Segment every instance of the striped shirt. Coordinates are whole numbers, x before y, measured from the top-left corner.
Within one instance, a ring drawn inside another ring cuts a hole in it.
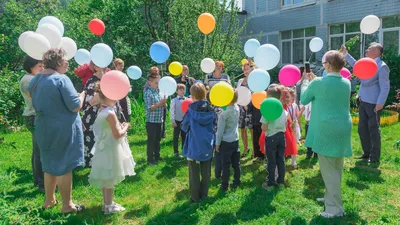
[[[162,123],[163,121],[163,114],[165,107],[159,107],[153,110],[150,110],[152,106],[159,103],[161,99],[161,98],[158,92],[153,88],[149,87],[145,90],[144,95],[144,99],[146,111],[146,122],[155,123]]]
[[[204,84],[205,86],[209,86],[210,89],[216,84],[219,82],[224,81],[230,84],[231,84],[231,82],[229,76],[230,75],[225,74],[221,74],[221,77],[218,78],[214,77],[214,74],[207,74],[205,79]]]

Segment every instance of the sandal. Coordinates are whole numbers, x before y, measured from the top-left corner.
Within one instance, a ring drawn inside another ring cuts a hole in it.
[[[119,206],[121,209],[125,210],[124,206],[123,208],[122,205],[119,204],[113,201],[112,204],[113,205]],[[102,209],[103,213],[105,210],[105,205],[103,202]]]
[[[64,214],[78,213],[81,212],[86,209],[84,205],[75,204],[75,208],[77,209],[67,212],[61,212]]]
[[[250,150],[251,149],[249,149],[245,150],[241,155],[241,159],[242,158],[246,157]]]
[[[125,208],[116,204],[113,204],[109,205],[105,205],[105,211],[104,213],[105,215],[112,214],[124,211],[125,209]]]
[[[49,205],[46,207],[42,206],[42,210],[45,210],[53,207],[57,205],[58,205],[59,201],[57,200],[55,200],[53,204]]]

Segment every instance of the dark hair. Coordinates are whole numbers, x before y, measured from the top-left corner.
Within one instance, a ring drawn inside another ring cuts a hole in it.
[[[304,66],[300,66],[299,68],[301,73],[301,77],[302,76],[305,70],[305,67]]]
[[[177,84],[177,90],[186,90],[186,86],[183,84]]]
[[[37,60],[29,56],[26,56],[25,59],[23,66],[23,69],[30,74],[31,73],[33,72],[30,70],[38,64],[43,62],[41,60]]]
[[[267,90],[267,96],[268,98],[271,97],[275,98],[279,100],[280,100],[281,96],[281,89],[276,86],[272,87],[269,87]]]

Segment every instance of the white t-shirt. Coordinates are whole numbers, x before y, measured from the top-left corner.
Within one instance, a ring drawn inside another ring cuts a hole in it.
[[[274,135],[280,132],[283,132],[283,134],[286,130],[286,123],[288,114],[289,113],[285,110],[284,109],[281,115],[278,119],[271,121],[266,120],[264,117],[261,117],[261,118],[260,122],[263,124],[267,124],[268,126],[267,130],[265,133],[266,136],[269,137]]]

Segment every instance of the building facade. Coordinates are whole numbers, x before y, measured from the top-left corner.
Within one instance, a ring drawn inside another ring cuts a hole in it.
[[[243,20],[248,19],[248,24],[242,38],[243,42],[250,38],[255,38],[259,40],[261,44],[269,43],[278,47],[281,52],[281,64],[293,64],[302,65],[306,60],[316,65],[320,64],[322,56],[327,50],[340,48],[341,44],[350,41],[354,42],[353,47],[348,51],[356,58],[362,57],[366,46],[372,42],[378,42],[384,45],[385,48],[393,50],[400,54],[400,0],[242,0],[241,9],[246,12],[241,16]],[[381,21],[381,27],[376,33],[369,35],[363,35],[360,31],[360,21],[366,16],[372,14],[378,16]],[[314,55],[310,52],[308,44],[313,37],[320,37],[324,42],[324,46],[323,50]]]

